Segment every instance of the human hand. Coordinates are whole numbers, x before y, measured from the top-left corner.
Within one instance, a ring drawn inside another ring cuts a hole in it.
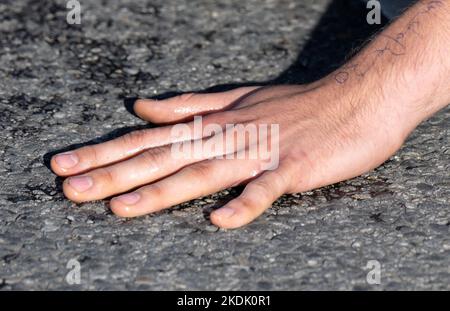
[[[195,115],[203,115],[203,125],[218,124],[222,127],[226,124],[279,124],[279,135],[277,143],[279,147],[279,166],[273,170],[264,170],[261,159],[218,159],[178,158],[173,156],[173,125],[133,132],[108,142],[80,148],[69,153],[53,156],[51,163],[53,171],[60,176],[68,176],[63,185],[65,195],[76,203],[102,199],[138,188],[132,192],[112,199],[110,203],[113,213],[123,217],[133,217],[155,212],[198,197],[210,194],[241,183],[248,183],[242,194],[211,214],[211,221],[219,227],[234,228],[247,224],[264,212],[277,198],[286,193],[302,192],[357,176],[379,165],[401,146],[402,139],[395,130],[388,134],[385,127],[379,127],[380,122],[388,122],[381,109],[369,108],[371,104],[363,101],[353,94],[343,93],[330,83],[320,82],[313,85],[301,86],[276,86],[260,88],[239,88],[228,92],[208,94],[187,94],[161,101],[139,100],[135,103],[135,112],[144,119],[156,123],[181,123]],[[253,148],[247,141],[245,149]],[[191,128],[194,122],[187,122]],[[183,137],[189,140],[196,137]]]

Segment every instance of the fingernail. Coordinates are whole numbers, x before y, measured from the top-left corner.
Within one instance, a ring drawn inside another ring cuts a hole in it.
[[[77,192],[84,192],[91,188],[93,185],[93,181],[92,177],[86,176],[75,176],[77,177],[73,177],[69,178],[69,182],[70,186],[74,188]]]
[[[224,218],[229,218],[235,213],[234,209],[233,209],[229,207],[223,207],[213,212],[217,217]]]
[[[133,205],[137,203],[141,198],[141,196],[139,193],[133,192],[134,193],[130,193],[126,194],[116,197],[116,199],[123,203],[127,205]]]
[[[79,161],[77,155],[73,153],[63,153],[55,156],[55,161],[60,168],[68,169],[74,167]]]

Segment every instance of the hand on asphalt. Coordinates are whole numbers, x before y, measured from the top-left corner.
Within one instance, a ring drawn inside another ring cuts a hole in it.
[[[381,103],[358,97],[358,92],[350,92],[327,80],[322,80],[314,84],[301,86],[295,85],[263,87],[246,87],[220,93],[202,94],[186,94],[165,100],[138,100],[134,107],[136,114],[147,121],[164,125],[158,128],[136,131],[110,141],[92,146],[87,146],[53,157],[51,163],[53,171],[58,175],[68,177],[63,184],[64,194],[72,201],[81,202],[103,199],[115,196],[110,202],[111,210],[120,217],[134,217],[156,212],[184,202],[240,184],[247,184],[242,194],[211,214],[211,221],[221,228],[236,228],[247,224],[263,213],[282,194],[307,191],[357,176],[381,164],[400,147],[405,137],[401,130],[397,130],[399,122]],[[227,124],[256,125],[278,125],[280,135],[269,137],[257,137],[258,144],[266,140],[277,148],[279,163],[270,169],[265,169],[263,164],[266,159],[257,158],[219,157],[223,154],[235,154],[239,151],[252,149],[256,145],[248,138],[242,146],[235,144],[198,157],[174,157],[172,144],[182,141],[221,141],[223,137],[188,131],[175,137],[173,133],[174,127],[184,123],[189,130],[194,127],[193,116],[202,116],[203,126],[214,125],[225,128]]]

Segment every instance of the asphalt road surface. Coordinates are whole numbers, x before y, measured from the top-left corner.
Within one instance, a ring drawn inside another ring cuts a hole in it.
[[[367,26],[365,8],[357,2],[319,0],[189,0],[107,1],[81,0],[81,25],[71,25],[66,22],[66,1],[43,1],[5,0],[0,5],[0,289],[163,289],[220,290],[431,289],[450,289],[450,109],[445,109],[417,129],[398,153],[378,169],[358,178],[306,193],[285,196],[255,222],[239,230],[220,230],[208,222],[208,212],[239,193],[237,189],[198,199],[157,214],[130,220],[120,219],[110,213],[106,201],[77,205],[65,199],[61,191],[61,183],[48,168],[49,157],[57,151],[75,145],[102,141],[148,125],[126,111],[131,98],[209,89],[218,90],[249,83],[301,83],[315,80],[341,64],[348,55],[381,26]],[[380,285],[369,284],[366,278],[371,269],[366,265],[373,259],[380,264]],[[74,271],[73,259],[80,263],[80,284],[67,283],[67,274]]]

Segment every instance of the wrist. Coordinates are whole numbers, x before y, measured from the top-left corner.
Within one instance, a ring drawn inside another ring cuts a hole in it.
[[[330,93],[329,97],[334,99],[333,105],[338,105],[340,110],[344,111],[347,115],[352,117],[357,125],[361,134],[372,138],[380,143],[391,145],[392,152],[396,151],[401,145],[413,129],[420,123],[419,119],[413,110],[406,109],[404,104],[407,99],[407,95],[403,93],[396,93],[389,88],[385,83],[380,84],[377,80],[368,78],[366,79],[356,79],[348,80],[345,84],[341,84],[336,81],[336,72],[321,81],[320,93]]]

